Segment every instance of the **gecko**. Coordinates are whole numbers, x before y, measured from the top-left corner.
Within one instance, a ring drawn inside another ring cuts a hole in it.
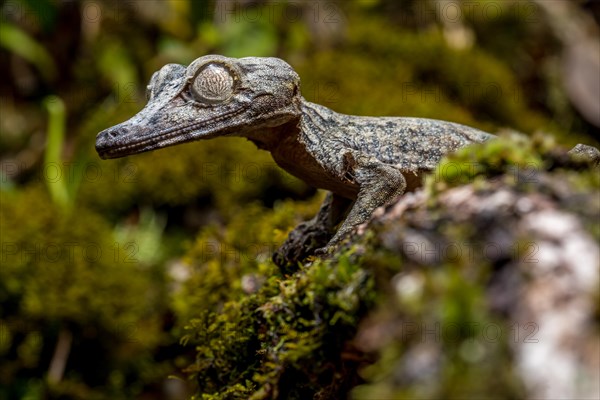
[[[299,76],[287,62],[275,57],[230,58],[218,55],[207,55],[198,58],[189,65],[167,64],[153,74],[147,87],[147,105],[129,120],[104,130],[96,136],[96,150],[102,159],[122,157],[188,142],[218,137],[237,136],[247,138],[259,148],[270,152],[275,162],[283,169],[312,186],[328,191],[322,206],[314,218],[297,226],[272,257],[277,264],[293,263],[313,254],[325,254],[336,248],[344,238],[358,226],[368,220],[376,208],[390,204],[396,198],[421,186],[425,174],[433,170],[445,155],[470,144],[488,141],[496,136],[468,126],[441,120],[406,117],[373,117],[346,115],[306,100],[301,96]],[[572,151],[600,159],[600,152],[591,146],[579,145]]]

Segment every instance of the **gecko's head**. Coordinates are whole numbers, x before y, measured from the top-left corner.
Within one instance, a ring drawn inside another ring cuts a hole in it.
[[[154,73],[147,88],[148,103],[140,112],[127,121],[100,132],[97,137],[96,149],[101,158],[115,158],[152,150],[190,141],[220,136],[241,135],[254,130],[277,126],[298,118],[300,113],[299,77],[287,63],[277,58],[245,58],[237,59],[214,55],[199,57],[187,67],[170,63]]]

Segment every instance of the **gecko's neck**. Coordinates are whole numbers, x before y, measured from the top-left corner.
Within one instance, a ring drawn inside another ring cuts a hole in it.
[[[322,105],[315,103],[310,102],[303,99],[301,106],[303,116],[317,116],[322,119],[327,120],[334,120],[338,118],[341,114],[338,113]]]
[[[296,140],[301,136],[310,140],[320,141],[320,137],[326,134],[337,126],[339,114],[323,106],[309,102],[301,98],[298,107],[301,111],[297,117],[290,119],[279,125],[273,123],[239,134],[256,144],[258,148],[272,152],[281,146],[282,142],[288,142],[291,140]]]
[[[336,134],[345,123],[344,115],[338,113],[324,106],[314,103],[303,101],[302,106],[302,114],[300,126],[303,141],[309,146],[317,146],[323,139],[336,136]]]

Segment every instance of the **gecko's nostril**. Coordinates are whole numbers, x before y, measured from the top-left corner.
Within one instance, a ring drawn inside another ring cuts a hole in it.
[[[129,133],[129,128],[125,127],[120,127],[122,128],[112,129],[111,129],[107,131],[108,135],[114,138],[115,137]]]
[[[119,142],[123,140],[123,136],[131,132],[131,127],[120,126],[122,127],[117,126],[115,127],[109,128],[101,132],[97,135],[96,142],[96,148],[99,153],[103,153],[107,149],[109,149]]]

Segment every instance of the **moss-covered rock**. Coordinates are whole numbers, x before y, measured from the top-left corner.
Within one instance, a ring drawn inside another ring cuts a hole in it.
[[[370,383],[355,388],[353,398],[482,397],[586,397],[599,392],[593,377],[598,373],[597,366],[584,354],[598,337],[597,312],[599,256],[597,224],[600,207],[598,171],[588,162],[575,161],[544,136],[532,140],[514,136],[477,147],[464,149],[444,160],[427,182],[427,190],[404,199],[371,223],[370,249],[363,260],[366,267],[387,271],[383,304],[364,324],[356,339],[359,349],[378,354],[379,360],[361,372]],[[565,368],[573,372],[568,379],[561,373]],[[556,371],[546,366],[556,365]]]
[[[230,292],[218,275],[206,274],[210,261],[194,284],[201,295],[204,310],[189,326],[183,342],[196,345],[197,359],[188,370],[198,385],[197,398],[215,399],[248,398],[255,399],[426,398],[548,396],[551,392],[576,397],[598,393],[593,379],[598,367],[586,353],[597,338],[598,229],[595,220],[600,212],[600,178],[588,161],[573,159],[544,135],[531,140],[514,135],[462,150],[444,160],[427,181],[425,190],[406,195],[387,210],[380,210],[360,235],[329,260],[308,260],[298,272],[283,277],[266,257],[252,269],[227,275]],[[242,217],[249,236],[264,235],[269,223],[281,220],[273,216],[264,218]],[[573,375],[561,376],[559,367],[539,373],[543,366],[557,364],[569,369]],[[192,249],[187,263],[199,262],[197,250]]]
[[[357,376],[345,373],[356,361],[343,355],[348,341],[354,334],[359,320],[369,306],[373,296],[371,275],[359,266],[349,254],[336,262],[316,261],[290,276],[283,276],[270,259],[277,241],[273,241],[273,227],[285,228],[293,226],[298,209],[288,202],[276,206],[272,212],[260,215],[257,206],[249,208],[231,223],[241,228],[219,233],[216,227],[205,231],[190,250],[184,268],[188,268],[188,277],[174,297],[183,322],[195,315],[187,327],[188,334],[182,339],[185,344],[195,344],[197,353],[196,362],[187,369],[198,385],[198,398],[214,399],[247,398],[302,398],[338,396],[348,391]],[[317,203],[313,201],[302,214],[302,218],[315,211]],[[286,232],[281,230],[274,238],[281,240]]]

